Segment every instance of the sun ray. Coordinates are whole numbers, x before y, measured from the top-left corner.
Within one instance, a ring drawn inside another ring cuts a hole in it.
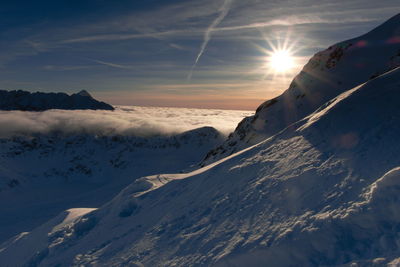
[[[288,79],[292,77],[294,73],[298,68],[301,61],[298,55],[302,47],[299,45],[298,40],[292,37],[292,33],[289,28],[289,30],[277,32],[272,34],[270,33],[268,34],[261,32],[265,43],[264,47],[259,44],[254,44],[256,48],[264,55],[262,59],[263,61],[261,68],[263,80],[267,78],[272,80],[279,77]]]

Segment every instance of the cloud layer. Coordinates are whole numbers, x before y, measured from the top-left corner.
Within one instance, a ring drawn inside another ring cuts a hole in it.
[[[27,135],[52,133],[73,134],[114,135],[123,135],[147,137],[147,136],[168,135],[180,133],[189,130],[205,126],[210,126],[215,128],[224,134],[229,134],[243,117],[252,115],[252,112],[246,111],[241,111],[201,109],[173,108],[118,106],[115,111],[69,110],[51,110],[43,112],[0,111],[0,138],[6,138],[18,135]]]

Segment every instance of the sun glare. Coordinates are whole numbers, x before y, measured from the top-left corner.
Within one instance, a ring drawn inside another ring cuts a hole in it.
[[[289,30],[285,32],[279,32],[274,34],[262,35],[266,45],[261,46],[255,43],[255,47],[260,51],[262,55],[259,59],[260,65],[254,72],[262,75],[262,79],[274,80],[274,82],[280,81],[281,82],[285,81],[288,83],[300,68],[303,59],[299,56],[300,52],[303,48],[300,44],[299,37],[293,38],[291,36],[291,31]]]
[[[294,66],[294,60],[292,56],[290,55],[289,51],[283,50],[279,50],[277,51],[273,51],[275,52],[269,56],[268,60],[271,68],[275,71],[280,73],[288,71]]]

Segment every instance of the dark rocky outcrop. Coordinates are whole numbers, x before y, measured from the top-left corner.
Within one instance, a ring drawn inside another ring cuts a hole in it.
[[[99,101],[93,98],[87,91],[83,90],[78,93],[70,95],[63,93],[50,93],[36,92],[32,93],[27,91],[19,90],[10,91],[0,90],[0,110],[10,110],[33,111],[42,111],[52,109],[60,109],[71,110],[84,109],[99,110],[97,109],[106,110],[114,110],[114,107],[104,102]]]

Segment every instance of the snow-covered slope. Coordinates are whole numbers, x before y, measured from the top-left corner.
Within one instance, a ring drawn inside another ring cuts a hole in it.
[[[212,127],[205,127],[170,136],[146,137],[118,136],[95,136],[87,134],[65,136],[64,134],[40,134],[35,136],[6,138],[0,140],[0,242],[22,231],[29,231],[64,210],[73,207],[98,207],[115,196],[118,192],[135,179],[142,176],[164,172],[175,172],[187,169],[201,160],[201,156],[214,146],[223,141],[223,136]]]
[[[399,262],[400,244],[400,216],[398,210],[400,203],[400,141],[400,69],[396,69],[344,93],[324,105],[309,116],[259,144],[198,170],[185,174],[155,175],[136,180],[111,201],[95,211],[71,210],[60,215],[32,232],[21,234],[0,246],[0,261],[6,266],[38,265],[43,266],[285,266],[315,266],[351,264],[379,266]],[[86,214],[81,216],[69,216],[72,212]]]
[[[209,152],[203,161],[203,165],[209,163],[261,141],[273,135],[314,111],[324,103],[343,92],[352,88],[370,79],[388,71],[400,65],[400,13],[383,24],[366,34],[359,37],[336,44],[314,55],[292,82],[289,88],[280,96],[267,101],[258,107],[255,115],[244,119],[238,126],[232,135],[221,145]]]
[[[83,90],[75,94],[69,95],[65,93],[45,93],[39,92],[31,93],[27,91],[17,90],[12,91],[0,90],[0,110],[11,110],[34,111],[40,111],[52,109],[60,109],[75,110],[80,109],[103,110],[114,110],[113,106],[95,99],[85,90]]]

